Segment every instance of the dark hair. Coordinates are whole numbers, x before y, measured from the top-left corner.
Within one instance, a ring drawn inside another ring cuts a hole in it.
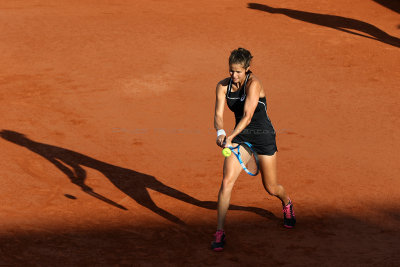
[[[243,66],[245,69],[249,67],[252,59],[253,57],[249,51],[243,48],[239,48],[232,51],[231,54],[229,58],[229,64],[243,64]]]

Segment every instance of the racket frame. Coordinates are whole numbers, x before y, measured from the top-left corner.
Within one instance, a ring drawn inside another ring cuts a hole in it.
[[[258,154],[254,151],[253,147],[250,143],[246,142],[242,142],[240,143],[235,143],[238,145],[234,147],[232,146],[230,146],[228,147],[236,157],[238,160],[241,166],[248,175],[254,176],[258,175],[260,169],[259,164]],[[241,158],[240,150],[240,146],[243,144],[244,144],[249,147],[249,148],[253,154],[256,162],[257,169],[256,173],[253,173],[248,170],[243,162]],[[237,148],[237,152],[235,151]]]

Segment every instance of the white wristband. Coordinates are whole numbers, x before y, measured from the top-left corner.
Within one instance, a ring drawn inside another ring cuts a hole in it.
[[[217,131],[217,137],[219,137],[221,135],[225,135],[226,137],[226,132],[222,129],[221,129]]]

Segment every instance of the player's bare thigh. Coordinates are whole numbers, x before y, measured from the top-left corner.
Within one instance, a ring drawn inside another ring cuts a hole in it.
[[[234,154],[232,153],[230,157],[225,158],[223,170],[223,178],[226,182],[227,180],[231,183],[234,183],[239,175],[242,169],[242,168],[238,160]],[[235,147],[237,144],[233,144],[235,143],[231,144]]]
[[[273,186],[277,184],[277,154],[275,151],[274,155],[258,155],[259,158],[260,168],[261,173],[264,186]]]

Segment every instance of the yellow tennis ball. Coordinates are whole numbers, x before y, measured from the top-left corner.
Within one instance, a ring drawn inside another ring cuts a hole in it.
[[[224,148],[222,151],[223,156],[225,157],[229,157],[231,154],[231,150],[228,148]]]

